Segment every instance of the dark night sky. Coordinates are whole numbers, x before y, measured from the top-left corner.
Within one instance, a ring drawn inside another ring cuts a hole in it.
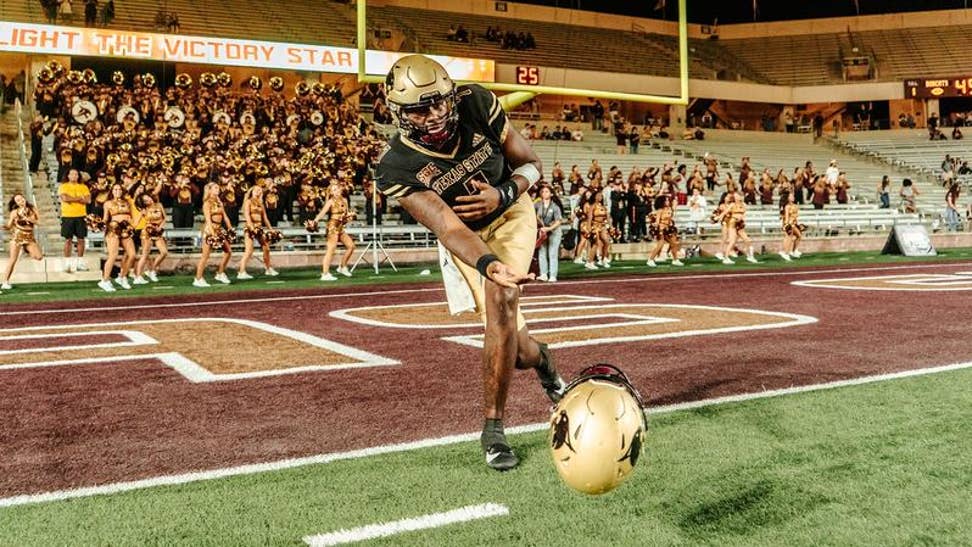
[[[758,0],[758,22],[856,15],[854,0]],[[712,23],[716,16],[720,24],[753,21],[753,0],[687,0],[690,23]],[[651,18],[661,18],[661,11],[653,10],[659,0],[527,0],[522,3],[543,5],[630,15]],[[927,10],[950,9],[961,9],[967,6],[972,0],[859,0],[861,15]],[[675,20],[677,11],[677,0],[667,0],[666,16],[667,20]]]

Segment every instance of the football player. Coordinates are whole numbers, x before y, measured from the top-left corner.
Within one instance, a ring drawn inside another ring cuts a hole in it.
[[[485,423],[480,440],[488,467],[503,471],[517,466],[519,460],[506,440],[503,428],[504,410],[513,368],[535,370],[548,397],[555,402],[561,399],[565,383],[554,367],[547,347],[530,337],[518,304],[520,286],[533,278],[527,274],[535,246],[537,219],[527,190],[541,179],[540,161],[524,138],[512,128],[496,95],[478,85],[457,86],[439,63],[418,54],[399,58],[386,77],[387,102],[400,133],[390,140],[377,168],[377,186],[387,196],[398,200],[405,211],[437,235],[440,252],[450,311],[476,310],[485,323],[483,366]]]

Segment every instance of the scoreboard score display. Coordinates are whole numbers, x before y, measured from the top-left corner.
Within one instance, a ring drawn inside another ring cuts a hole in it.
[[[928,99],[972,96],[972,76],[960,76],[958,77],[934,78],[917,78],[905,80],[904,84],[905,98]]]

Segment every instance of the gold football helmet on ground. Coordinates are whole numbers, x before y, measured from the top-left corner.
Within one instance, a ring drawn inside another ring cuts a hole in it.
[[[551,418],[549,439],[555,466],[563,481],[573,489],[592,495],[601,494],[614,489],[627,479],[633,470],[639,458],[647,428],[642,398],[621,371],[612,365],[601,364],[587,368],[567,386],[564,396],[555,407]]]
[[[459,115],[456,106],[456,85],[442,65],[435,61],[422,55],[407,55],[397,60],[392,66],[386,77],[386,93],[387,103],[395,122],[402,134],[410,140],[426,145],[437,146],[450,140],[456,132]]]

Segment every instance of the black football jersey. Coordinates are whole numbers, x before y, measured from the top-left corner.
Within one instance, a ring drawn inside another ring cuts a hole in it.
[[[456,107],[459,113],[458,136],[453,149],[442,153],[430,150],[397,135],[390,140],[376,170],[376,181],[381,192],[389,197],[398,199],[417,191],[435,191],[450,208],[458,204],[455,198],[476,193],[470,181],[479,180],[496,187],[511,177],[511,169],[503,154],[502,146],[510,129],[507,116],[496,96],[477,84],[458,86]],[[484,228],[505,211],[499,208],[485,218],[465,223],[473,230]]]

